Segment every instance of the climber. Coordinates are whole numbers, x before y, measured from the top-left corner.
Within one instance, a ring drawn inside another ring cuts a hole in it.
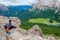
[[[9,20],[8,27],[10,31],[12,28],[17,28],[13,25],[12,24],[12,20]]]

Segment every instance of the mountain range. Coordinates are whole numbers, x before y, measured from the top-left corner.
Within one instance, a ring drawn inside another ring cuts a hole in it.
[[[21,12],[29,10],[29,9],[33,7],[29,5],[24,5],[12,6],[14,5],[7,6],[0,4],[0,15],[4,15],[3,16],[7,15],[18,14],[16,13]]]
[[[10,6],[8,7],[9,11],[23,11],[24,9],[24,11],[29,9],[32,8],[30,5],[20,5],[16,6]]]

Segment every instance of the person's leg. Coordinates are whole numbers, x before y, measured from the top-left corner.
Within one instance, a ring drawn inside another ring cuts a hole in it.
[[[15,26],[11,26],[9,30],[13,29],[11,28],[17,28]]]
[[[12,28],[17,28],[14,26],[12,26]]]
[[[11,33],[11,31],[8,31],[7,34],[10,35]]]

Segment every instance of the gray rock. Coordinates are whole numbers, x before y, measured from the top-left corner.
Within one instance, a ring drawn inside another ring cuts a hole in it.
[[[43,36],[42,30],[41,29],[38,25],[34,25],[33,28],[32,28],[28,30],[28,34],[32,35],[36,35]]]
[[[19,32],[20,34],[27,35],[27,30],[25,30],[21,28],[16,28],[9,31],[14,32]]]
[[[6,40],[6,33],[3,28],[0,27],[0,40]]]
[[[49,37],[48,35],[48,40],[55,40],[55,38],[54,37],[50,35]]]
[[[37,35],[33,37],[29,40],[43,40],[43,38]]]

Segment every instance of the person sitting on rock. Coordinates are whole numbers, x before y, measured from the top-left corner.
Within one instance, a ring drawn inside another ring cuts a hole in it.
[[[8,26],[6,25],[5,24],[5,29],[6,33],[10,35],[11,33],[9,30]]]
[[[13,25],[12,24],[12,20],[9,20],[8,27],[10,31],[12,28],[17,28]]]
[[[11,33],[11,31],[9,31],[13,28],[17,28],[13,25],[12,24],[12,20],[9,20],[9,23],[4,26],[5,28],[6,33],[10,35]]]
[[[12,20],[9,20],[9,24],[8,22],[4,27],[6,27],[7,26],[10,31],[12,28],[17,28],[13,25],[12,24]]]

